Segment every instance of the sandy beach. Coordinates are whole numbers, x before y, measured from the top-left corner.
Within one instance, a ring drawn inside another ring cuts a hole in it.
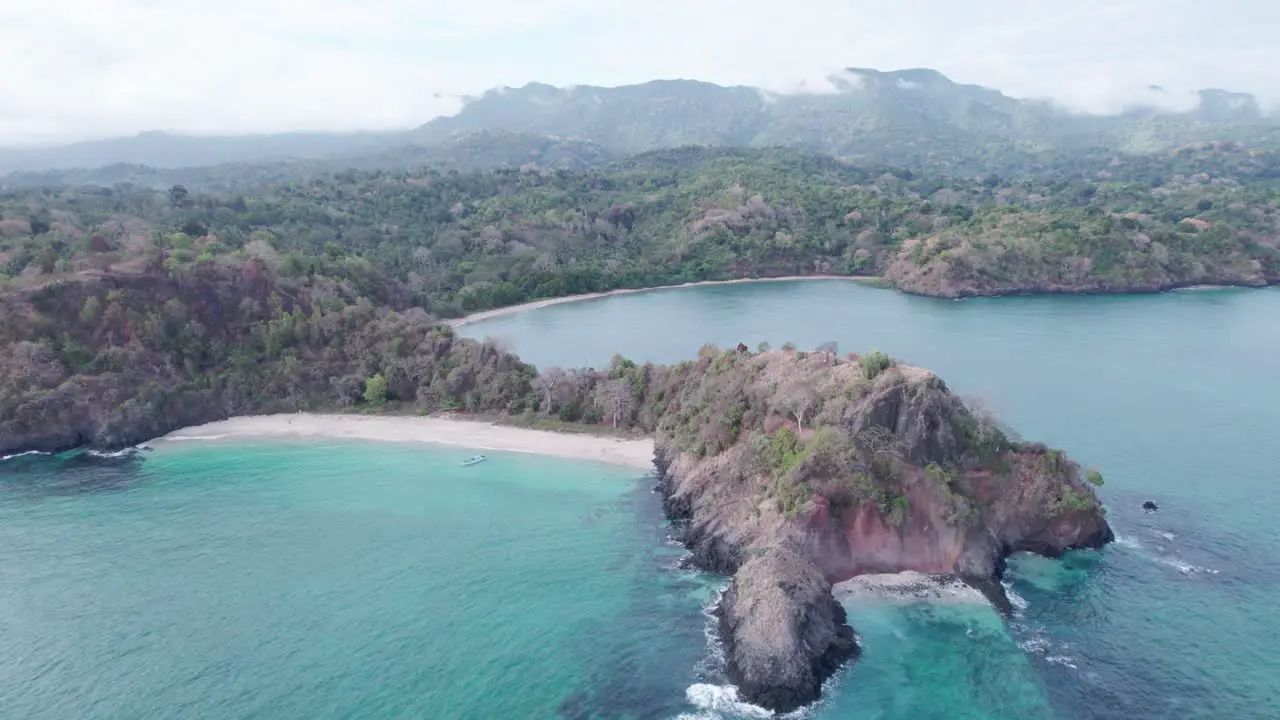
[[[652,471],[653,443],[650,439],[627,440],[598,436],[550,432],[481,422],[432,417],[305,414],[279,414],[273,415],[239,417],[176,431],[158,439],[155,443],[238,438],[325,438],[445,444],[484,450],[528,453],[602,462]]]
[[[694,287],[751,283],[781,282],[801,280],[827,280],[860,281],[872,278],[871,276],[810,275],[808,276],[791,276],[772,278],[749,278],[719,281],[706,281],[676,285],[631,289],[623,289],[553,298],[479,312],[464,317],[444,321],[449,325],[456,328],[466,324],[555,305],[597,299],[614,296]]]

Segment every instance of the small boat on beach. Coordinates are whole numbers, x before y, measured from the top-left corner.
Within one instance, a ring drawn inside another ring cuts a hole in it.
[[[487,460],[487,456],[483,455],[476,455],[461,463],[462,466],[469,466],[478,464]]]

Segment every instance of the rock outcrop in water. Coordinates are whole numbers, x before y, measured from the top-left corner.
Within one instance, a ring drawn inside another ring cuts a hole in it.
[[[1010,553],[1024,550],[1054,557],[1071,548],[1098,547],[1114,539],[1100,504],[1079,467],[1060,452],[1041,445],[1013,442],[990,419],[970,411],[932,372],[900,366],[877,354],[855,361],[822,354],[779,352],[751,356],[731,353],[702,358],[668,409],[657,436],[657,469],[668,515],[684,523],[684,539],[699,566],[734,576],[718,611],[728,674],[744,699],[783,712],[817,700],[823,681],[857,650],[841,607],[831,596],[831,583],[867,573],[913,571],[961,576],[991,591]]]

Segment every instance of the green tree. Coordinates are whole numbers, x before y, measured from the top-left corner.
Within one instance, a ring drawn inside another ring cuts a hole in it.
[[[860,358],[859,362],[865,377],[869,380],[876,378],[882,372],[894,366],[896,363],[893,359],[884,353],[874,349],[872,352],[865,355]]]
[[[388,386],[386,379],[380,372],[366,379],[365,388],[363,396],[367,404],[374,406],[382,406],[387,402]]]
[[[85,301],[80,314],[80,318],[83,323],[87,325],[92,324],[97,321],[99,315],[101,310],[101,305],[97,296],[91,296]]]

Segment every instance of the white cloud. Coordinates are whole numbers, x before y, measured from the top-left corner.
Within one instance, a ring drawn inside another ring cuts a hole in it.
[[[1280,23],[1280,4],[1261,0],[1085,0],[1054,6],[1015,0],[956,3],[949,0],[649,0],[214,0],[3,0],[0,4],[0,144],[96,137],[159,129],[199,133],[409,127],[457,107],[456,97],[529,81],[613,85],[671,76],[759,86],[775,91],[831,91],[843,67],[933,67],[959,81],[990,85],[1015,96],[1048,97],[1079,111],[1111,113],[1138,100],[1182,107],[1195,100],[1191,88],[1220,87],[1263,94],[1279,86],[1280,48],[1269,35]]]

